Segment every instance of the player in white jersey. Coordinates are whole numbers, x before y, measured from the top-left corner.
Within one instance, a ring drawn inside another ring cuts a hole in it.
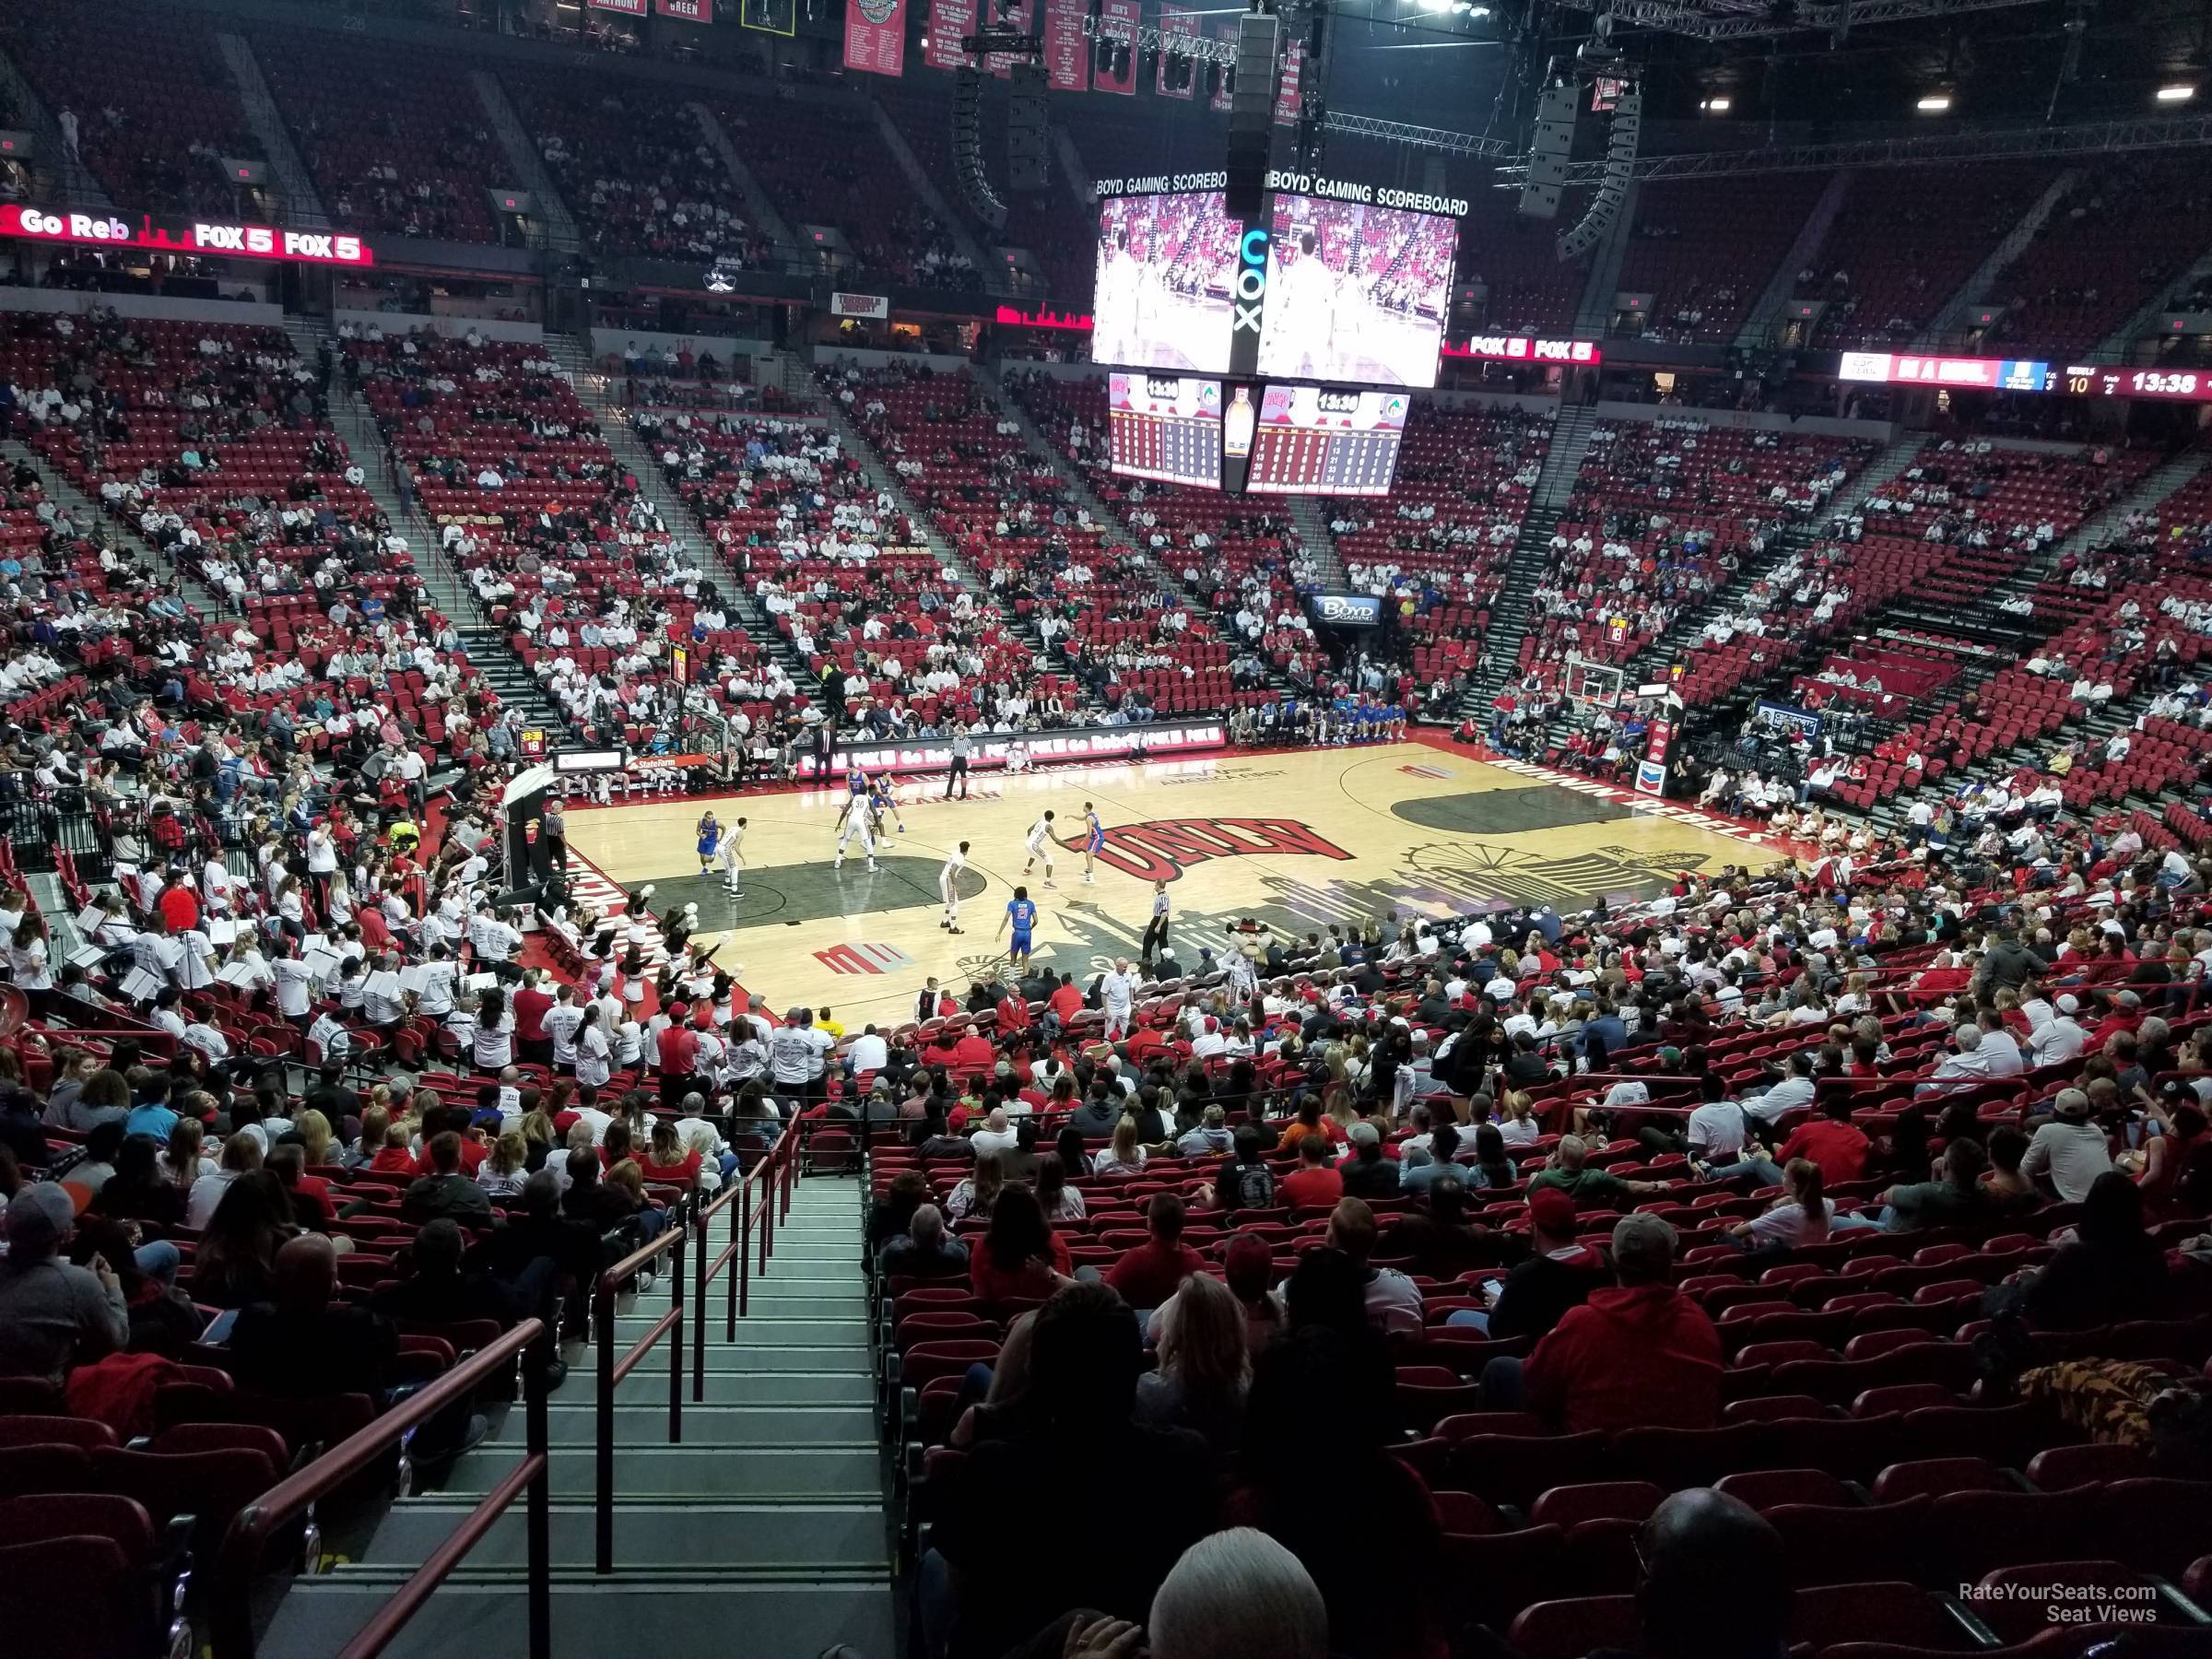
[[[958,925],[960,898],[959,881],[966,867],[971,843],[963,840],[947,857],[940,870],[939,884],[943,905],[943,916],[940,923],[941,928],[955,935],[965,931]]]
[[[1054,844],[1053,828],[1055,813],[1047,808],[1028,831],[1025,843],[1029,856],[1025,861],[1022,875],[1030,875],[1039,858],[1043,860],[1045,878],[1043,884],[1046,888],[1056,888],[1056,883],[1053,879]]]
[[[877,869],[875,854],[876,843],[873,824],[874,815],[873,803],[865,794],[852,795],[845,812],[838,839],[834,868],[841,869],[847,845],[857,838],[867,859],[867,867],[872,873]]]
[[[741,850],[747,819],[739,816],[733,824],[724,828],[719,851],[719,859],[724,871],[725,890],[735,897],[740,892],[741,874],[744,865]]]
[[[1316,234],[1308,229],[1298,235],[1299,257],[1285,269],[1279,268],[1272,278],[1268,297],[1271,324],[1279,305],[1281,321],[1279,362],[1262,366],[1270,372],[1316,376],[1328,372],[1333,359],[1338,280],[1322,257]]]

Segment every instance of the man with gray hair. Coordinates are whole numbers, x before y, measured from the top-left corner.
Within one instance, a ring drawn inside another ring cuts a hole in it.
[[[1722,1343],[1709,1315],[1671,1283],[1677,1235],[1671,1226],[1652,1214],[1625,1216],[1614,1228],[1611,1246],[1618,1285],[1593,1290],[1585,1303],[1568,1312],[1525,1362],[1508,1358],[1492,1360],[1481,1378],[1486,1408],[1531,1410],[1565,1432],[1614,1431],[1639,1427],[1711,1428],[1719,1420]]]
[[[1987,1079],[1991,1074],[1991,1055],[1983,1052],[1983,1031],[1975,1021],[1959,1023],[1954,1031],[1955,1051],[1942,1058],[1928,1080],[1917,1086],[1914,1096],[1943,1095],[1969,1088]]]
[[[95,1254],[88,1269],[63,1260],[60,1253],[73,1231],[74,1206],[58,1183],[26,1184],[4,1214],[8,1253],[0,1262],[0,1376],[40,1378],[59,1385],[75,1365],[94,1361],[124,1347],[130,1338],[127,1310],[119,1280],[104,1258]]]
[[[1321,1593],[1298,1558],[1265,1533],[1249,1526],[1213,1533],[1187,1548],[1153,1597],[1145,1631],[1153,1659],[1324,1659],[1328,1651],[1328,1613]],[[1136,1628],[1109,1619],[1102,1630],[1085,1629],[1085,1653],[1116,1651],[1105,1644]]]
[[[2112,1168],[2105,1133],[2092,1121],[2089,1096],[2078,1088],[2062,1089],[2052,1104],[2055,1116],[2036,1130],[2020,1165],[2021,1174],[2030,1179],[2045,1178],[2061,1201],[2082,1202],[2097,1178]]]
[[[964,1241],[946,1237],[943,1212],[936,1205],[924,1204],[915,1209],[906,1236],[893,1239],[884,1246],[881,1261],[886,1274],[929,1278],[965,1277],[970,1269],[970,1253]]]

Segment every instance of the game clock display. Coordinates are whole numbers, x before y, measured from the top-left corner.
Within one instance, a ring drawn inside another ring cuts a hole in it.
[[[1110,470],[1119,475],[1218,489],[1222,480],[1222,388],[1219,381],[1189,377],[1114,372],[1110,378],[1109,449]]]
[[[1383,496],[1391,489],[1409,400],[1401,393],[1326,389],[1309,386],[1268,385],[1265,390],[1253,449],[1247,488],[1249,494]]]

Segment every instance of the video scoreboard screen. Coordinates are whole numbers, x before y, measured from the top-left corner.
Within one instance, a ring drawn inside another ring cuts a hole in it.
[[[1450,302],[1459,233],[1457,219],[1434,214],[1300,194],[1277,194],[1271,205],[1264,314],[1257,350],[1257,370],[1266,376],[1404,387],[1434,387]]]
[[[1222,479],[1222,386],[1219,381],[1181,376],[1115,372],[1110,375],[1109,428],[1110,471],[1122,475],[1219,489]]]
[[[1265,388],[1252,453],[1247,488],[1251,494],[1382,496],[1390,491],[1410,400],[1405,394],[1271,384]]]
[[[1231,346],[1231,295],[1241,224],[1228,215],[1223,194],[1216,191],[1114,196],[1101,200],[1094,295],[1092,359],[1097,363],[1173,372],[1223,373],[1229,369]]]

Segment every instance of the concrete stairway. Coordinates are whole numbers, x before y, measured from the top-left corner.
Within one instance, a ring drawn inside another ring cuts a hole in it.
[[[2069,168],[2060,172],[2006,235],[1940,309],[1929,325],[1912,342],[1915,350],[1931,349],[1954,331],[1971,308],[1985,301],[1999,276],[2024,252],[2056,209],[2084,177],[2083,170]]]
[[[995,366],[980,379],[980,384],[996,410],[1018,425],[1030,453],[1052,465],[1071,502],[1088,511],[1093,523],[1104,528],[1107,539],[1132,565],[1157,568],[1174,587],[1191,598],[1194,609],[1220,624],[1227,619],[1212,614],[1204,594],[1194,585],[1182,580],[1181,570],[1155,558],[1149,549],[1139,546],[1120,514],[1094,490],[1084,473],[1005,383],[1003,366]],[[1289,682],[1270,665],[1266,675],[1271,685],[1285,686]]]
[[[1773,571],[1818,543],[1829,514],[1788,528],[1770,545],[1763,555],[1746,563],[1733,582],[1703,604],[1688,609],[1665,634],[1634,657],[1623,680],[1628,687],[1664,679],[1675,663],[1683,660],[1710,620],[1736,607],[1743,594]],[[1894,441],[1833,497],[1833,512],[1852,512],[1909,467],[1925,441],[1925,433],[1909,433]]]
[[[1570,499],[1596,423],[1594,409],[1578,405],[1563,408],[1557,418],[1543,466],[1520,527],[1500,596],[1491,608],[1489,630],[1484,645],[1481,668],[1471,690],[1463,698],[1456,713],[1482,715],[1503,687],[1518,678],[1519,651],[1534,626],[1533,594],[1552,561],[1549,541]]]
[[[300,155],[297,151],[248,41],[233,31],[221,31],[216,41],[236,87],[251,129],[262,146],[288,225],[309,229],[330,229],[331,222]]]
[[[756,1279],[736,1344],[722,1344],[723,1286],[710,1288],[705,1403],[691,1404],[688,1353],[681,1445],[666,1444],[667,1352],[658,1348],[617,1389],[615,1572],[594,1572],[594,1367],[579,1362],[549,1404],[553,1651],[558,1659],[603,1659],[609,1653],[742,1651],[748,1659],[811,1659],[841,1641],[871,1659],[893,1659],[899,1650],[862,1261],[860,1196],[851,1177],[815,1176],[799,1182],[787,1222],[777,1225],[771,1276]],[[520,1407],[432,1493],[398,1499],[354,1561],[291,1586],[260,1650],[267,1659],[321,1659],[336,1651],[524,1454]],[[519,1659],[525,1653],[526,1515],[518,1500],[386,1653],[397,1656]],[[618,1317],[617,1347],[625,1349],[660,1313],[660,1289]]]
[[[35,88],[6,51],[0,51],[0,103],[12,104],[20,124],[34,133],[38,147],[31,165],[33,187],[49,193],[41,206],[75,206],[113,213],[114,207],[88,166],[65,153],[57,117],[65,104],[50,111]],[[76,112],[82,121],[89,112]]]
[[[547,335],[547,347],[578,394],[598,419],[602,434],[618,463],[637,479],[641,499],[653,503],[676,542],[688,552],[730,602],[730,610],[745,631],[770,656],[780,662],[797,685],[808,686],[814,672],[772,622],[737,565],[726,554],[695,508],[666,474],[652,446],[630,426],[628,412],[618,403],[616,384],[597,371],[583,343],[576,338]]]
[[[439,529],[412,496],[405,503],[392,478],[406,465],[390,447],[364,396],[347,389],[342,371],[333,379],[328,396],[331,425],[363,470],[367,490],[410,545],[418,574],[433,606],[453,623],[466,658],[504,703],[517,708],[529,724],[559,735],[567,733],[570,725],[510,646],[503,633],[490,626],[478,600],[443,548]],[[284,326],[302,361],[315,362],[321,344],[333,338],[326,322],[288,314]]]
[[[1343,589],[1347,579],[1322,500],[1302,495],[1285,498],[1303,550],[1319,567],[1317,584],[1324,589]]]
[[[802,255],[793,232],[744,162],[721,124],[704,101],[693,101],[686,106],[697,123],[708,145],[712,148],[747,205],[756,226],[775,243],[780,258],[794,262]]]
[[[494,75],[487,70],[471,71],[471,83],[496,137],[515,173],[513,183],[531,193],[536,206],[531,219],[534,245],[572,249],[581,246],[580,231],[532,137]]]
[[[1757,349],[1767,343],[1784,307],[1793,297],[1797,272],[1814,263],[1847,196],[1853,175],[1848,169],[1839,169],[1833,173],[1791,245],[1781,259],[1733,340],[1737,349]]]
[[[201,582],[192,567],[174,561],[145,541],[127,521],[109,513],[94,500],[85,495],[42,455],[18,441],[0,441],[0,461],[11,467],[18,463],[29,465],[40,476],[45,495],[76,524],[93,526],[92,535],[135,558],[149,571],[163,572],[176,580],[180,595],[194,611],[207,618],[230,614],[229,601]]]

